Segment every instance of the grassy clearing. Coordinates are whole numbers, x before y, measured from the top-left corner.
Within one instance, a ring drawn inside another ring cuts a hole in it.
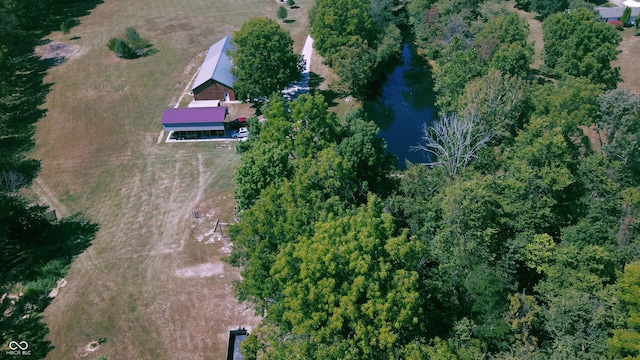
[[[232,220],[232,174],[239,159],[232,143],[210,143],[156,144],[161,127],[159,121],[162,111],[175,103],[200,64],[203,52],[214,42],[238,29],[247,18],[266,15],[274,19],[278,5],[275,1],[247,0],[220,0],[215,2],[200,0],[107,0],[95,8],[69,35],[79,39],[70,41],[61,34],[52,34],[51,39],[78,45],[78,51],[62,64],[52,69],[47,79],[54,85],[46,100],[47,116],[39,122],[36,137],[37,146],[31,155],[42,160],[42,170],[38,181],[46,191],[40,193],[71,212],[82,211],[102,226],[93,245],[75,261],[67,278],[68,283],[45,313],[54,349],[48,356],[52,359],[91,358],[104,355],[111,359],[218,359],[224,357],[229,329],[242,325],[250,328],[260,320],[232,298],[231,281],[239,278],[238,272],[219,261],[229,248],[228,239],[211,232],[215,218],[225,223]],[[106,46],[108,39],[132,25],[159,50],[158,54],[135,60],[119,60]],[[292,32],[297,52],[301,51],[307,32],[307,13],[312,0],[297,0],[298,9],[289,10],[289,19],[296,20],[282,26]],[[248,106],[233,106],[229,116],[247,116],[250,112]],[[94,348],[87,345],[104,337],[107,341]],[[198,219],[191,217],[195,209],[203,216]]]
[[[515,1],[511,0],[506,2],[504,6],[509,9],[517,13],[521,17],[527,20],[529,26],[530,34],[529,32],[528,42],[533,43],[534,49],[533,63],[531,68],[535,69],[539,69],[543,63],[543,57],[542,59],[544,45],[543,40],[542,22],[536,19],[538,13],[532,12],[528,12],[515,8]]]
[[[626,28],[621,33],[623,40],[619,47],[621,52],[618,56],[618,60],[611,65],[615,66],[619,66],[621,70],[621,75],[624,81],[619,84],[619,88],[623,88],[637,94],[640,93],[640,71],[638,71],[638,59],[640,59],[640,36],[634,36],[634,28]]]

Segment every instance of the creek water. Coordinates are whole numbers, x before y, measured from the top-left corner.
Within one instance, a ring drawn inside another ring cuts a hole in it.
[[[412,151],[411,147],[417,145],[421,140],[423,126],[428,126],[437,112],[434,106],[434,94],[430,68],[416,52],[414,47],[406,43],[402,47],[402,54],[398,64],[387,77],[382,84],[379,94],[376,99],[365,102],[363,107],[367,118],[375,122],[381,130],[379,136],[385,139],[387,146],[387,151],[397,156],[399,169],[406,169],[405,160],[414,163],[423,163],[428,161],[426,153],[422,151]]]

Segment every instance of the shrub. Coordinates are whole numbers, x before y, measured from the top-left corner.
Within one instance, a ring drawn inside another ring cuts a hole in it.
[[[617,20],[608,20],[607,23],[615,27],[620,30],[623,28],[623,23],[621,21]]]
[[[521,9],[527,11],[530,9],[531,4],[531,0],[516,0],[516,8]]]
[[[110,39],[108,45],[107,45],[109,49],[115,52],[118,57],[126,59],[133,59],[154,53],[154,49],[150,49],[152,46],[149,40],[142,38],[133,27],[127,27],[124,34],[124,38],[116,37]]]
[[[280,6],[277,12],[277,17],[280,19],[284,20],[288,15],[286,8],[282,6]]]
[[[60,25],[60,29],[61,31],[65,36],[69,34],[70,30],[69,24],[65,21],[63,21]]]
[[[136,55],[132,48],[123,40],[119,38],[115,37],[110,39],[108,45],[107,45],[109,49],[116,53],[118,57],[126,59],[131,59],[136,57]]]
[[[629,25],[631,14],[631,8],[627,7],[626,7],[624,11],[620,20],[623,25],[626,26],[628,23]]]
[[[295,1],[293,0],[287,0],[287,6],[288,4],[290,8],[293,8],[294,4],[295,6]]]

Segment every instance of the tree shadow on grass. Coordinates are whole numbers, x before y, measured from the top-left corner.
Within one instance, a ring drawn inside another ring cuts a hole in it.
[[[0,240],[0,246],[5,250],[0,256],[0,285],[10,295],[2,298],[0,305],[0,326],[3,338],[15,341],[27,341],[32,356],[43,358],[53,348],[45,336],[48,332],[46,325],[41,321],[42,313],[52,300],[51,291],[66,274],[74,258],[89,247],[99,227],[79,214],[59,220],[48,217],[48,208],[44,206],[28,206],[25,200],[18,197],[0,194],[0,221],[10,230]]]
[[[339,104],[335,100],[344,96],[340,93],[335,91],[335,90],[328,89],[326,90],[317,90],[316,93],[318,93],[322,95],[330,108],[338,105]]]
[[[322,94],[330,108],[339,104],[335,100],[342,97],[342,94],[332,89],[319,89],[320,85],[325,81],[325,78],[314,72],[309,72],[308,77],[308,83],[309,91],[312,95],[315,94]]]
[[[289,24],[295,22],[295,20],[293,19],[285,19],[287,20],[283,20],[283,23]]]
[[[317,90],[319,86],[323,83],[325,79],[321,76],[316,73],[312,72],[309,72],[308,79],[308,86],[311,91],[313,91]]]

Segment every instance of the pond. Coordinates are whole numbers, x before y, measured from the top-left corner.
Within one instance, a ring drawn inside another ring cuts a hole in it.
[[[430,67],[416,53],[414,47],[405,43],[403,46],[401,60],[383,83],[377,98],[364,104],[364,111],[368,119],[374,121],[380,129],[380,136],[385,139],[387,146],[387,151],[398,157],[398,165],[399,169],[406,169],[405,160],[415,163],[423,163],[428,161],[425,152],[411,151],[411,147],[418,144],[421,140],[423,126],[429,124],[437,112],[434,106],[434,95]]]

